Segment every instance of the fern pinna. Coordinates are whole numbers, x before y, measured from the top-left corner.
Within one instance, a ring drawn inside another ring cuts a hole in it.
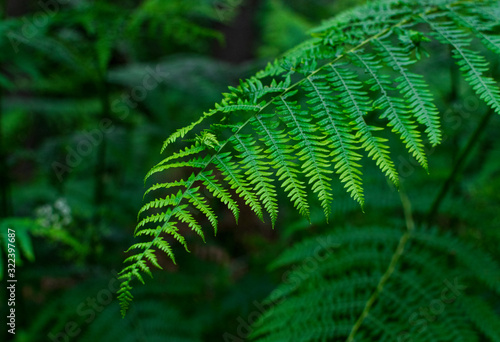
[[[135,277],[143,283],[143,273],[151,274],[150,265],[159,266],[155,250],[162,250],[175,262],[170,242],[164,239],[170,235],[188,250],[186,242],[178,227],[186,225],[203,238],[204,231],[198,214],[203,214],[217,232],[217,215],[213,207],[213,196],[227,206],[238,220],[239,209],[237,198],[241,198],[262,221],[267,214],[273,226],[278,215],[278,193],[282,190],[299,213],[307,217],[313,202],[309,194],[314,194],[328,219],[333,201],[332,182],[337,178],[352,198],[363,207],[364,199],[361,159],[367,157],[374,162],[393,184],[398,185],[398,175],[383,130],[394,132],[424,169],[428,167],[424,144],[437,145],[441,141],[440,116],[425,78],[414,70],[414,65],[440,50],[450,49],[464,79],[484,102],[500,114],[500,91],[495,81],[487,75],[489,64],[480,51],[481,46],[493,53],[500,53],[500,36],[494,33],[500,20],[499,1],[388,0],[376,1],[344,13],[313,30],[311,38],[236,87],[230,87],[222,101],[192,124],[175,132],[165,141],[162,152],[174,143],[183,146],[152,168],[145,179],[180,168],[193,171],[189,177],[153,184],[146,193],[162,193],[139,210],[140,220],[135,232],[136,237],[147,236],[146,240],[137,243],[128,249],[138,251],[126,259],[127,266],[121,272],[122,285],[118,293],[124,315],[131,300],[132,281]]]

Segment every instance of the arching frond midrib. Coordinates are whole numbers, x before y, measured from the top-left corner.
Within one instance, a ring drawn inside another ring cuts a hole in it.
[[[120,294],[123,315],[131,299],[130,282],[141,272],[150,272],[145,260],[155,263],[153,252],[155,248],[166,250],[173,260],[169,244],[161,237],[162,233],[174,236],[187,249],[176,229],[177,222],[170,222],[175,218],[186,224],[203,238],[202,226],[191,212],[197,210],[205,215],[216,231],[217,218],[207,198],[199,196],[201,189],[205,188],[228,207],[238,219],[239,208],[233,196],[239,196],[262,219],[265,213],[270,214],[272,223],[276,221],[278,209],[274,183],[279,183],[297,210],[304,215],[309,215],[308,190],[317,196],[327,218],[331,211],[332,193],[331,176],[336,170],[349,195],[363,204],[362,172],[356,162],[363,156],[354,150],[362,150],[394,184],[398,184],[398,176],[384,139],[373,134],[382,128],[368,123],[365,114],[376,110],[373,104],[381,104],[393,130],[400,135],[410,153],[427,169],[427,164],[417,122],[423,125],[432,145],[439,143],[441,136],[438,113],[428,86],[423,77],[410,71],[409,66],[416,62],[411,56],[410,45],[393,46],[391,40],[400,32],[411,32],[413,26],[427,20],[433,15],[448,15],[450,11],[467,11],[470,4],[482,6],[468,0],[452,2],[437,0],[430,6],[409,0],[401,2],[380,0],[387,7],[367,4],[371,14],[362,15],[362,10],[354,11],[337,22],[315,32],[316,38],[288,56],[288,62],[270,64],[265,71],[233,88],[214,109],[204,114],[194,123],[173,133],[165,142],[162,149],[197,130],[199,134],[192,145],[164,159],[147,174],[146,179],[156,173],[176,169],[195,168],[190,178],[155,184],[147,190],[146,195],[161,189],[171,191],[175,188],[181,189],[161,199],[155,199],[142,207],[139,215],[153,209],[164,212],[151,214],[140,221],[136,229],[136,236],[152,236],[152,241],[133,245],[141,250],[121,273],[123,283]],[[427,26],[442,44],[448,44],[455,48],[459,65],[464,62],[470,73],[463,72],[465,79],[488,105],[500,112],[500,92],[492,79],[483,76],[485,59],[474,51],[463,49],[461,44],[447,37],[446,27],[429,19]],[[246,120],[234,124],[218,123],[215,114],[222,113],[230,120],[240,120],[228,115],[236,112],[244,112]],[[378,75],[377,63],[392,68],[398,76],[393,82],[387,81]],[[369,24],[356,26],[356,16],[375,16],[380,13],[391,25],[373,19]],[[494,46],[495,37],[488,38],[479,27],[471,31]],[[364,49],[377,52],[373,66],[365,60]],[[362,81],[352,66],[364,69],[369,77],[368,81]],[[208,118],[215,121],[209,129],[200,130],[199,125]],[[297,99],[309,98],[310,115]],[[222,142],[217,134],[224,129],[230,130]],[[216,180],[212,172],[220,172],[225,180]],[[263,78],[270,78],[270,86],[263,85]],[[258,138],[252,139],[243,130],[252,132]],[[328,130],[319,127],[319,122],[326,123]],[[145,225],[158,224],[153,231]],[[291,85],[292,76],[298,80]],[[399,97],[390,94],[399,92]],[[468,20],[464,25],[472,25]]]

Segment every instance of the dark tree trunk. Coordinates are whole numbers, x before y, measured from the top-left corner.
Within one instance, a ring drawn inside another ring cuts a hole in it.
[[[255,42],[259,33],[256,32],[255,17],[259,4],[260,0],[246,0],[239,6],[235,8],[233,4],[239,1],[221,1],[219,8],[217,10],[220,22],[216,27],[225,36],[225,43],[221,45],[221,43],[216,43],[214,50],[214,56],[219,59],[233,63],[240,63],[254,58]],[[229,15],[231,17],[231,11],[237,11],[230,21],[227,21]]]

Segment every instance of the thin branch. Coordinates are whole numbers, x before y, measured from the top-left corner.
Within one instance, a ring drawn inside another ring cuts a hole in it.
[[[472,149],[479,139],[480,135],[484,132],[487,125],[494,112],[491,108],[483,116],[480,122],[470,138],[462,152],[460,154],[453,167],[451,172],[442,186],[431,206],[428,214],[426,220],[427,225],[429,225],[433,222],[440,207],[445,198],[452,186],[458,174],[463,168]]]
[[[382,292],[385,285],[394,272],[399,261],[404,252],[406,245],[410,239],[415,227],[411,206],[411,203],[404,190],[401,185],[399,193],[404,213],[406,225],[406,231],[400,239],[397,247],[385,272],[381,278],[375,290],[367,302],[361,314],[351,330],[346,342],[354,342],[355,335],[368,315],[372,307]]]

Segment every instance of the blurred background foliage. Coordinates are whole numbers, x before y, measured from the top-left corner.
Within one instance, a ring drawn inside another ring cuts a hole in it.
[[[16,229],[18,242],[17,257],[16,341],[89,341],[93,340],[154,341],[220,341],[224,332],[235,332],[254,305],[280,283],[280,273],[266,273],[266,266],[285,248],[305,237],[329,231],[319,210],[312,213],[312,225],[284,205],[275,231],[245,211],[237,228],[229,212],[220,212],[221,223],[217,238],[207,236],[207,244],[193,237],[190,242],[192,254],[178,253],[178,267],[160,259],[167,272],[156,272],[148,286],[139,288],[133,309],[123,321],[119,316],[118,302],[110,299],[115,290],[115,272],[121,268],[125,248],[131,244],[137,212],[142,202],[144,174],[158,161],[162,140],[175,130],[190,123],[219,100],[228,85],[234,85],[307,37],[307,30],[344,9],[364,1],[328,0],[137,0],[114,1],[54,0],[41,1],[1,0],[0,33],[0,208],[3,250],[6,228]],[[498,259],[500,255],[500,195],[500,144],[498,137],[500,122],[496,116],[490,123],[436,215],[435,222],[444,230],[452,230]],[[429,176],[395,145],[393,153],[418,221],[424,219],[459,153],[486,110],[473,95],[463,93],[460,84],[454,84],[447,50],[425,66],[442,112],[446,140],[430,156]],[[333,218],[336,226],[367,224],[400,225],[402,213],[397,191],[367,165],[365,214],[338,186]],[[7,254],[0,250],[3,267]],[[498,77],[498,62],[491,67]]]

